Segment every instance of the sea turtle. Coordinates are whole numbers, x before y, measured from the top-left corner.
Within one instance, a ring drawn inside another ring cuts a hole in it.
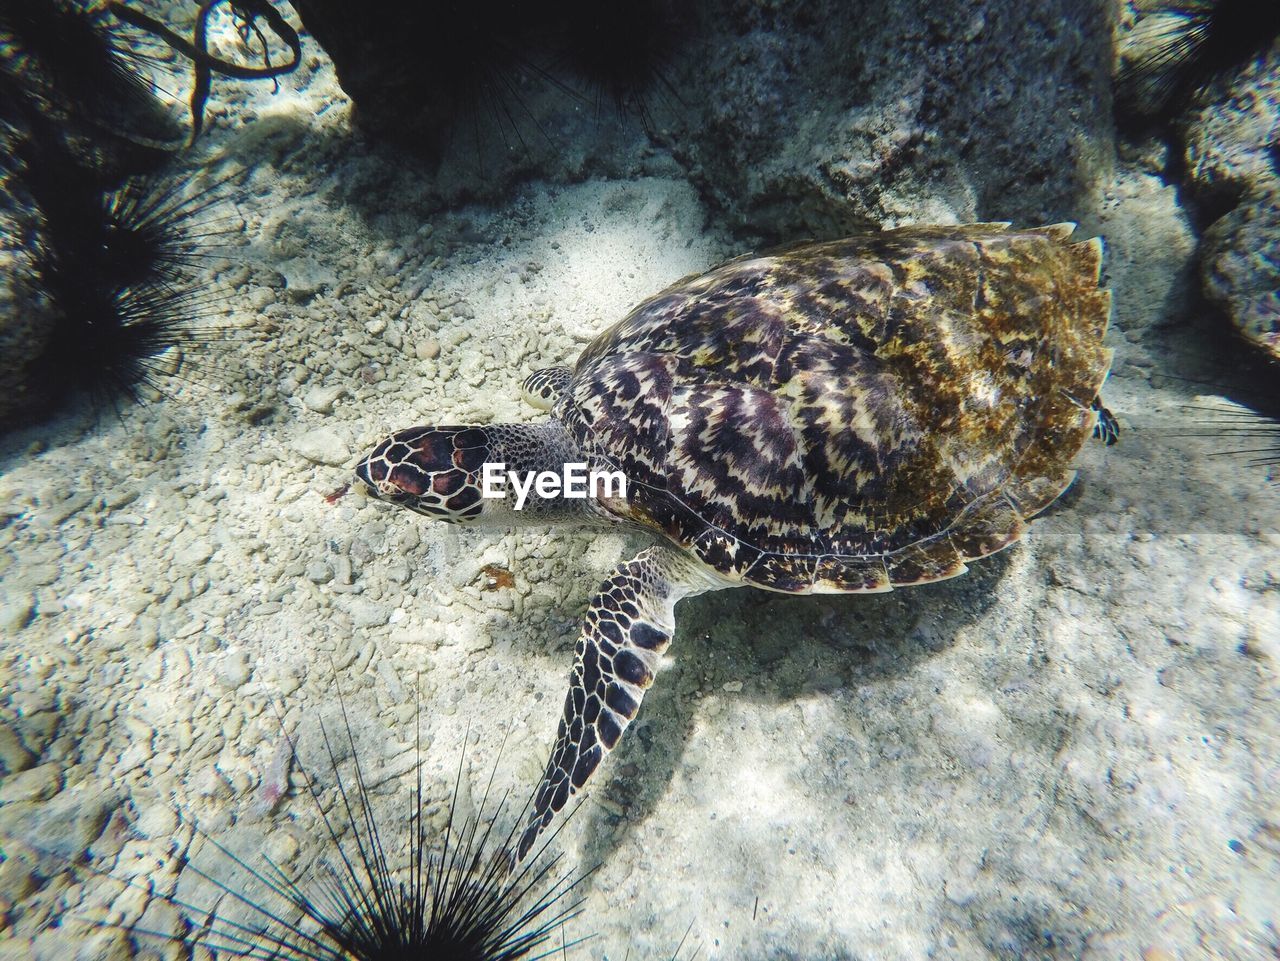
[[[1005,224],[905,228],[741,257],[647,299],[585,348],[574,367],[539,369],[524,382],[525,399],[552,416],[537,424],[415,427],[380,442],[357,467],[357,476],[371,495],[443,521],[486,524],[618,522],[656,534],[658,542],[617,567],[590,599],[557,738],[518,849],[518,858],[585,782],[635,717],[673,634],[675,602],[703,591],[746,585],[787,593],[869,593],[940,580],[965,572],[965,563],[1005,549],[1073,481],[1072,461],[1091,431],[1114,438],[1114,424],[1097,399],[1112,356],[1103,346],[1111,294],[1099,286],[1101,241],[1071,242],[1073,224],[1016,230]],[[514,496],[481,497],[486,463],[511,469],[560,472],[570,462],[623,473],[626,491],[597,489],[584,500],[530,493],[522,511]]]

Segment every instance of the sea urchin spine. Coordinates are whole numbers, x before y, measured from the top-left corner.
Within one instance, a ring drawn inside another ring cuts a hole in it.
[[[374,812],[367,781],[358,757],[354,761],[354,782],[343,778],[327,729],[320,727],[336,784],[336,802],[354,837],[345,842],[334,819],[327,811],[315,781],[302,770],[307,791],[315,802],[331,852],[325,877],[309,890],[267,858],[265,868],[255,868],[210,837],[206,839],[268,892],[259,900],[189,863],[187,867],[251,913],[252,923],[219,918],[189,932],[184,942],[242,958],[283,961],[396,961],[403,959],[456,959],[460,961],[511,961],[546,957],[579,942],[553,935],[578,914],[581,903],[571,895],[588,874],[556,873],[560,857],[547,857],[548,838],[536,854],[511,871],[510,866],[520,816],[504,834],[497,825],[505,819],[505,794],[490,808],[492,774],[476,815],[458,822],[458,801],[463,775],[460,761],[445,828],[434,838],[425,819],[420,731],[417,743],[416,784],[411,798],[407,863],[392,869],[388,844]],[[170,899],[190,914],[208,918],[210,910]],[[341,704],[347,739],[356,753],[345,703]]]

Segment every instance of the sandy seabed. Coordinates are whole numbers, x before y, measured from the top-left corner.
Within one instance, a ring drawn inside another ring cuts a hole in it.
[[[225,83],[213,129],[196,154],[209,180],[248,167],[217,213],[237,231],[207,267],[223,341],[191,357],[167,398],[98,418],[84,408],[0,438],[0,767],[14,771],[0,781],[0,904],[12,921],[0,936],[4,957],[165,955],[162,941],[84,926],[89,918],[165,931],[180,923],[165,895],[212,907],[219,893],[186,863],[235,884],[247,879],[193,827],[250,860],[265,852],[304,878],[325,854],[319,817],[294,765],[292,792],[274,798],[290,731],[306,771],[330,797],[335,784],[319,729],[341,730],[340,687],[360,760],[389,833],[407,817],[419,723],[431,816],[441,823],[463,747],[471,810],[490,771],[520,794],[539,777],[560,711],[577,623],[594,583],[640,544],[625,533],[562,529],[454,530],[340,492],[357,457],[389,430],[419,424],[535,420],[518,389],[529,370],[563,362],[645,296],[744,249],[721,231],[679,174],[521,186],[502,204],[433,209],[430,188],[374,150],[344,150],[350,112],[327,66],[314,64],[280,91]],[[1276,683],[1280,651],[1280,493],[1261,469],[1216,456],[1224,440],[1187,429],[1187,405],[1211,404],[1197,339],[1170,323],[1184,295],[1195,241],[1171,189],[1138,167],[1118,166],[1086,231],[1108,238],[1116,362],[1105,395],[1125,430],[1117,447],[1084,449],[1077,486],[1014,548],[955,581],[873,597],[790,598],[741,589],[682,602],[668,665],[559,842],[571,863],[600,866],[584,885],[585,910],[565,936],[596,935],[570,957],[669,958],[688,927],[685,955],[731,958],[1272,958],[1280,942],[1280,779]],[[92,872],[55,867],[87,853]]]

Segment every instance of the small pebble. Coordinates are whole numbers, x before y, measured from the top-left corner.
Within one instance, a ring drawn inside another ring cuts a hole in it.
[[[383,626],[387,623],[390,613],[388,609],[382,605],[361,599],[354,598],[350,601],[349,610],[352,620],[353,627],[360,629]]]
[[[161,840],[171,838],[177,830],[178,822],[176,814],[168,804],[158,801],[144,809],[132,828],[144,838]]]
[[[401,557],[397,557],[388,562],[386,566],[386,575],[388,579],[397,584],[404,585],[411,579],[412,573],[410,566],[407,560]]]
[[[333,409],[336,402],[343,394],[347,393],[347,388],[343,385],[332,385],[328,386],[320,386],[310,389],[303,398],[303,405],[310,410],[319,413],[330,413]]]
[[[103,494],[103,505],[109,509],[115,510],[128,505],[138,498],[139,492],[136,487],[129,485],[120,485],[110,489]]]
[[[0,909],[7,913],[11,910],[14,903],[23,899],[36,889],[35,877],[32,862],[15,856],[0,863]]]
[[[22,771],[30,768],[35,759],[34,755],[30,752],[13,729],[6,725],[0,723],[0,776]]]
[[[214,547],[206,541],[195,539],[177,549],[174,555],[174,564],[181,568],[193,568],[204,564],[214,553]]]
[[[235,690],[248,681],[251,672],[247,653],[243,651],[232,651],[221,658],[217,663],[214,669],[215,675],[222,687],[227,690]]]
[[[61,791],[40,802],[18,802],[0,805],[0,836],[18,841],[69,862],[78,862],[94,840],[100,835],[119,799],[106,785],[94,784]]]
[[[352,453],[347,442],[334,431],[327,428],[317,428],[295,438],[291,446],[293,450],[312,462],[331,466],[339,466],[351,459]]]
[[[441,349],[439,341],[434,338],[429,338],[418,343],[415,348],[415,354],[419,360],[433,360],[439,356]]]
[[[205,629],[204,623],[198,620],[192,620],[175,630],[172,636],[175,639],[184,639],[195,635],[201,632]]]
[[[291,259],[276,264],[277,269],[285,279],[286,291],[293,302],[302,302],[310,299],[323,287],[336,287],[336,276],[331,268],[306,256]]]
[[[233,793],[229,782],[216,767],[210,766],[193,778],[193,788],[198,797],[216,799],[226,799],[231,797]]]
[[[55,927],[42,931],[31,944],[30,961],[113,961],[128,961],[132,956],[129,939],[123,930],[99,929],[86,934]],[[129,900],[123,893],[118,900]]]
[[[276,685],[280,695],[286,697],[295,692],[302,684],[302,671],[296,667],[290,665],[280,669],[276,679]]]
[[[305,575],[307,579],[313,583],[318,585],[327,583],[333,579],[334,573],[331,567],[323,561],[317,560],[307,564]]]
[[[265,847],[265,853],[273,864],[288,864],[296,858],[300,849],[299,842],[293,834],[286,830],[278,830],[268,837]]]
[[[58,792],[61,782],[61,769],[57,763],[50,763],[8,775],[0,785],[0,805],[20,801],[46,801]]]
[[[0,634],[11,636],[26,627],[30,622],[35,612],[35,598],[29,594],[21,593],[17,596],[10,598],[0,605]]]
[[[352,581],[353,571],[351,560],[347,555],[337,555],[334,559],[334,567],[336,578],[338,583],[344,585],[350,585]]]
[[[56,526],[91,503],[93,499],[93,495],[87,492],[80,492],[72,495],[50,506],[42,516],[42,520],[51,526]]]

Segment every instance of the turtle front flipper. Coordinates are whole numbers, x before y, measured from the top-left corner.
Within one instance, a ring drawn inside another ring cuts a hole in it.
[[[645,691],[649,688],[674,631],[674,606],[681,598],[723,585],[699,574],[692,559],[664,547],[650,547],[617,568],[591,600],[575,650],[575,662],[555,744],[541,782],[535,794],[531,816],[518,846],[517,859],[523,859],[550,821],[585,784],[608,751],[614,748],[629,723],[635,718]]]

